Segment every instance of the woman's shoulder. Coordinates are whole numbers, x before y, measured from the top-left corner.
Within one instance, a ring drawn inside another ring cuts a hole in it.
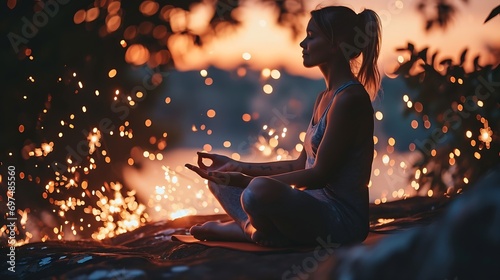
[[[371,107],[371,101],[370,96],[364,87],[360,84],[356,84],[348,87],[342,91],[337,94],[335,102],[337,106],[341,106],[346,109],[348,108]]]

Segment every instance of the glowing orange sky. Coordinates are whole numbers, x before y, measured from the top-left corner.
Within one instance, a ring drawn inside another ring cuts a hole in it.
[[[297,39],[293,39],[289,29],[274,24],[276,11],[270,8],[247,1],[235,11],[235,16],[244,24],[234,32],[214,40],[207,44],[202,49],[193,47],[187,40],[174,36],[168,42],[179,70],[196,70],[212,65],[225,69],[231,69],[245,62],[255,69],[283,67],[293,74],[302,75],[313,78],[321,78],[318,69],[306,69],[302,66],[301,49],[298,44],[303,38],[304,34],[300,34]],[[467,5],[457,0],[458,13],[451,26],[445,30],[435,30],[429,33],[424,33],[424,20],[421,15],[416,12],[416,0],[386,0],[368,1],[354,0],[347,4],[337,1],[333,3],[338,4],[344,4],[359,12],[364,8],[374,9],[381,16],[383,27],[383,36],[380,65],[383,70],[393,69],[399,54],[394,50],[398,47],[405,46],[408,41],[414,42],[417,48],[431,47],[431,51],[439,50],[443,56],[450,56],[456,60],[466,47],[470,48],[469,59],[478,54],[482,54],[482,64],[491,59],[486,50],[485,45],[499,45],[499,39],[492,34],[498,34],[499,19],[495,18],[487,24],[482,23],[491,10],[499,4],[495,0],[472,1]],[[205,12],[208,6],[200,5],[192,9],[191,18],[188,22],[191,29],[199,30],[209,18]],[[307,1],[307,10],[312,10],[319,4],[327,5],[333,2],[325,1]],[[251,59],[246,62],[241,55],[247,52],[251,55]],[[303,26],[307,24],[308,16],[302,20]],[[172,18],[172,24],[175,25],[176,18]]]

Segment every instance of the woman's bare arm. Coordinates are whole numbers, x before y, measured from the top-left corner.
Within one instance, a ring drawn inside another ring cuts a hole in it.
[[[242,162],[238,161],[237,164],[238,168],[237,171],[246,174],[250,176],[270,176],[294,171],[304,169],[305,165],[306,157],[305,150],[303,150],[297,159],[291,160],[287,160],[271,162],[256,163]]]
[[[304,169],[305,166],[306,156],[304,149],[297,159],[271,162],[254,163],[238,161],[223,155],[198,152],[198,165],[200,169],[205,171],[232,172],[239,172],[253,177],[258,176],[268,176]],[[204,162],[204,158],[210,160],[211,164],[207,166]]]

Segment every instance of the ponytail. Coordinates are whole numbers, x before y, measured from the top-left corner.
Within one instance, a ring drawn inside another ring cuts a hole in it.
[[[359,19],[359,23],[358,27],[368,35],[368,41],[361,50],[361,54],[363,55],[362,62],[358,74],[358,78],[362,84],[363,84],[373,100],[376,96],[380,88],[380,83],[381,77],[377,65],[377,61],[379,56],[381,39],[381,25],[379,16],[374,11],[369,9],[366,9],[358,15]]]

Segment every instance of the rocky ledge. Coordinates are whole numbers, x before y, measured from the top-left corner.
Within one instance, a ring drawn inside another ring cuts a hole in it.
[[[371,236],[365,243],[349,247],[329,248],[318,247],[308,251],[248,252],[196,244],[187,244],[172,240],[173,234],[187,234],[187,230],[191,225],[209,220],[228,220],[227,215],[199,216],[190,216],[174,220],[150,223],[133,231],[99,242],[92,240],[66,241],[53,241],[26,244],[16,248],[15,272],[10,271],[8,262],[1,263],[0,279],[295,279],[493,279],[500,279],[500,273],[496,266],[500,263],[500,188],[496,186],[475,189],[454,199],[418,197],[371,207]],[[4,256],[9,252],[9,247],[0,248],[0,254]],[[394,220],[388,223],[380,223],[382,218]]]

